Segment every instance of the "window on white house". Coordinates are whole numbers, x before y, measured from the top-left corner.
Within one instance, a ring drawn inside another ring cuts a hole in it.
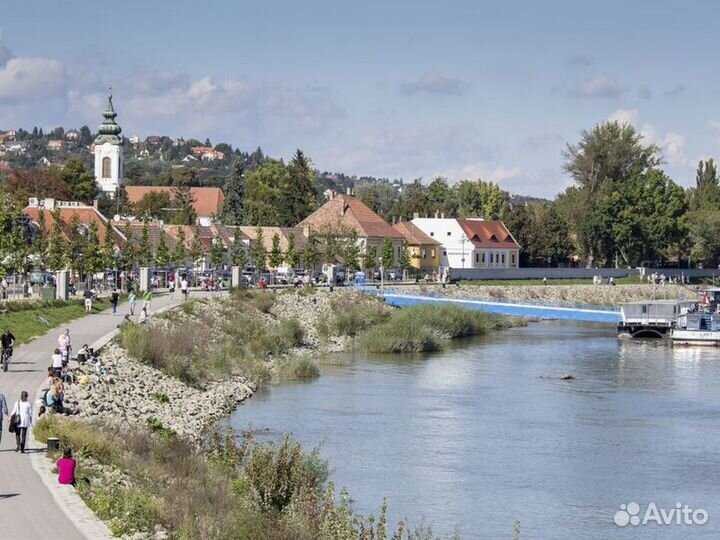
[[[475,262],[478,263],[479,263],[479,255],[477,252],[475,255]]]
[[[451,236],[451,232],[449,230],[447,233],[447,236]]]
[[[502,255],[502,264],[505,264],[506,258],[504,252]]]
[[[431,231],[430,234],[431,238],[432,237],[434,236],[434,232]]]
[[[486,262],[486,255],[487,254],[483,253],[482,254],[481,260],[482,264],[485,264]]]
[[[104,157],[102,160],[102,178],[111,178],[111,159],[108,157]]]
[[[431,258],[435,258],[435,250],[433,249],[431,249]]]
[[[514,267],[515,263],[515,254],[511,254],[511,263]]]
[[[493,262],[493,253],[490,253],[489,260],[490,264],[494,263]]]
[[[443,256],[447,256],[447,251],[445,250],[443,250]]]
[[[427,250],[424,248],[422,248],[421,253],[421,258],[424,259],[426,258]]]

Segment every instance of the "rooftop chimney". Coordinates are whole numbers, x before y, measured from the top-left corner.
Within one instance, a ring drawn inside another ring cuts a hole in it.
[[[418,212],[414,212],[413,215],[413,219],[419,219],[419,214]]]
[[[351,196],[352,196],[352,189],[351,187],[347,187],[346,190],[346,195]]]
[[[437,219],[439,215],[438,211],[436,209],[434,216],[435,219]]]
[[[445,214],[443,213],[441,213],[441,218],[444,219],[445,219]]]

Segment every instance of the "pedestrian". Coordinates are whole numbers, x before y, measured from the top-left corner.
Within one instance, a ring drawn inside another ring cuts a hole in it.
[[[84,298],[85,309],[86,313],[90,313],[92,310],[92,291],[90,288],[86,288],[83,294]]]
[[[141,324],[146,323],[148,318],[148,314],[147,310],[145,306],[143,306],[139,316],[139,323]]]
[[[544,277],[543,280],[543,285],[547,287],[548,283],[547,277]]]
[[[129,306],[129,314],[133,317],[134,313],[136,305],[136,297],[135,292],[131,290],[128,296]]]
[[[151,308],[152,294],[151,290],[147,290],[144,295],[143,298],[143,309],[147,309],[148,312]]]
[[[58,348],[64,362],[68,362],[71,356],[71,342],[70,333],[69,329],[66,329],[63,334],[61,334],[58,340]]]
[[[180,287],[183,298],[185,301],[187,298],[189,293],[189,289],[188,282],[186,276],[182,276],[181,282],[180,283]]]
[[[7,300],[8,294],[7,296],[7,292],[9,284],[6,278],[7,277],[3,277],[1,283],[0,281],[0,286],[1,296],[2,300]]]
[[[171,300],[174,296],[175,288],[175,281],[174,276],[170,273],[168,284]]]
[[[117,307],[119,299],[119,295],[117,291],[117,289],[113,289],[110,299],[112,307],[112,313],[116,315],[117,309]]]
[[[7,403],[4,394],[0,393],[0,442],[1,444],[2,437],[3,417],[8,415]]]
[[[16,444],[16,452],[19,451],[25,454],[25,449],[27,433],[28,428],[30,428],[32,423],[32,406],[28,399],[28,395],[27,391],[22,391],[19,400],[15,402],[12,410],[11,415],[18,415],[15,428]]]
[[[56,463],[58,471],[58,480],[59,484],[68,485],[75,485],[75,477],[76,461],[72,456],[72,452],[70,448],[65,448],[63,455]]]

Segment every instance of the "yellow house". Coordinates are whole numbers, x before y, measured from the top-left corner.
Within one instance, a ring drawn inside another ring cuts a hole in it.
[[[392,227],[403,236],[408,245],[408,249],[410,253],[410,261],[413,268],[430,272],[439,268],[440,262],[440,258],[441,244],[437,241],[427,235],[411,222],[399,222]]]

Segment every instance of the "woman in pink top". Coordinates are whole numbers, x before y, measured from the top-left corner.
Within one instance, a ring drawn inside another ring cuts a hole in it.
[[[60,484],[68,484],[75,485],[75,475],[76,461],[72,457],[72,453],[70,448],[66,448],[63,453],[63,457],[57,461],[58,475],[58,480]]]

